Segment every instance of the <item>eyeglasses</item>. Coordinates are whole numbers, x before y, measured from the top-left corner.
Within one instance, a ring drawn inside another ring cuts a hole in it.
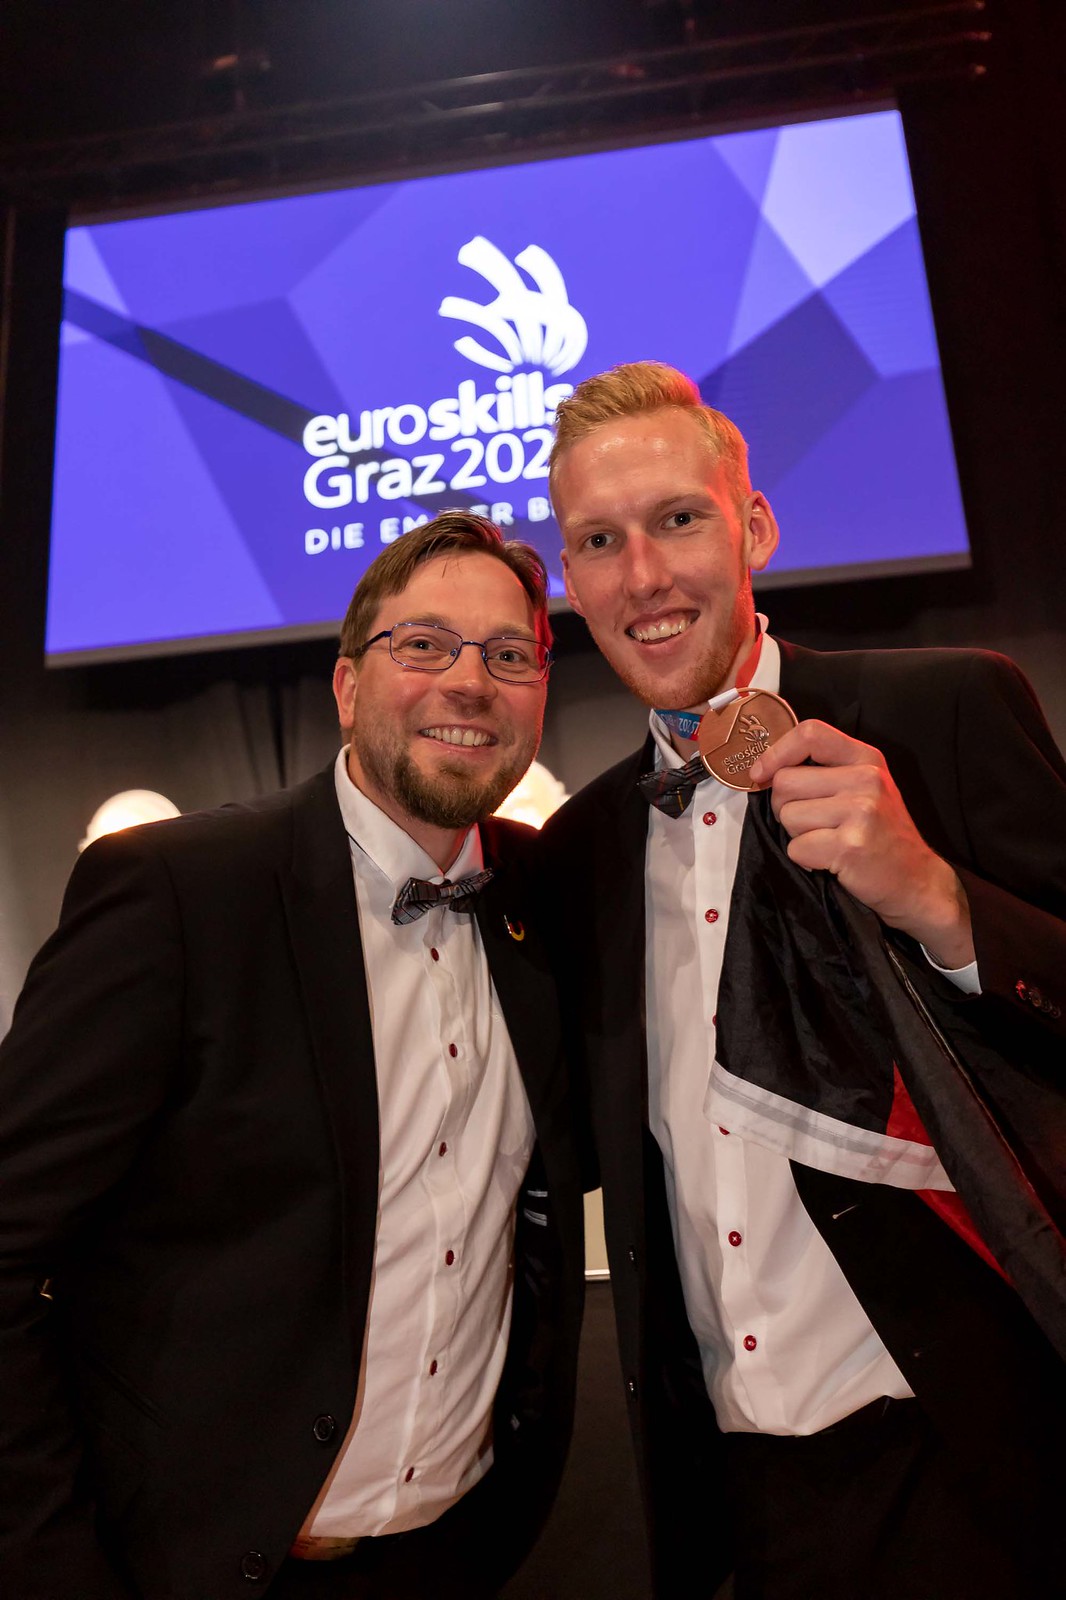
[[[497,636],[481,642],[463,639],[461,635],[445,627],[415,622],[403,622],[374,636],[352,654],[356,657],[362,656],[375,642],[388,638],[390,655],[403,667],[425,672],[444,672],[454,664],[465,646],[470,645],[479,651],[489,674],[502,682],[529,683],[540,681],[546,677],[553,658],[551,650],[536,640],[518,636]]]

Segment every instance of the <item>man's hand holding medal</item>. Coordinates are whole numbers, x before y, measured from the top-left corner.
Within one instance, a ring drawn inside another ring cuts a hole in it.
[[[956,970],[975,960],[969,909],[964,889],[955,871],[920,837],[880,751],[819,720],[806,720],[775,738],[749,770],[754,786],[771,788],[774,813],[791,838],[787,854],[802,868],[832,872],[845,889],[873,910],[885,924],[915,937],[942,967]]]

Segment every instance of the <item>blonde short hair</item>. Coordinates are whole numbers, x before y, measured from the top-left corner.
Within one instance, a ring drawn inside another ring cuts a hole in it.
[[[663,363],[645,361],[620,365],[604,373],[587,378],[557,407],[555,439],[549,460],[549,483],[553,483],[561,457],[577,442],[608,422],[671,408],[689,411],[706,435],[716,461],[724,467],[728,486],[738,506],[751,492],[747,444],[739,429],[726,415],[704,404],[696,384],[682,372]]]

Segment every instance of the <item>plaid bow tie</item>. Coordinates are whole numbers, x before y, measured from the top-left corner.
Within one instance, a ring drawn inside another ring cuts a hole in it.
[[[446,880],[438,885],[413,877],[408,880],[397,897],[392,910],[392,922],[398,926],[413,922],[434,906],[442,904],[457,912],[471,912],[479,894],[495,875],[492,869],[485,869],[452,883]]]
[[[656,769],[639,777],[636,785],[644,799],[652,806],[673,818],[679,818],[687,807],[698,785],[710,775],[700,756],[696,756],[679,769]]]

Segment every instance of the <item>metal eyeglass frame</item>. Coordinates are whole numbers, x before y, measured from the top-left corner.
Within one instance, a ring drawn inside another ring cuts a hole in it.
[[[373,644],[384,638],[389,639],[389,655],[402,669],[433,673],[443,673],[458,661],[462,649],[468,645],[478,649],[487,672],[496,680],[514,684],[531,684],[544,681],[554,660],[554,652],[536,640],[531,640],[518,636],[499,635],[485,641],[464,640],[456,631],[435,623],[402,622],[387,630],[383,630],[355,650],[352,657],[357,658],[365,654]],[[449,660],[442,666],[424,666],[399,658],[392,649],[392,636],[399,628],[431,628],[436,632],[447,635],[459,641],[450,654]],[[486,653],[488,644],[509,639],[528,644],[533,644],[545,651],[545,659],[538,676],[529,678],[519,678],[494,671]]]

